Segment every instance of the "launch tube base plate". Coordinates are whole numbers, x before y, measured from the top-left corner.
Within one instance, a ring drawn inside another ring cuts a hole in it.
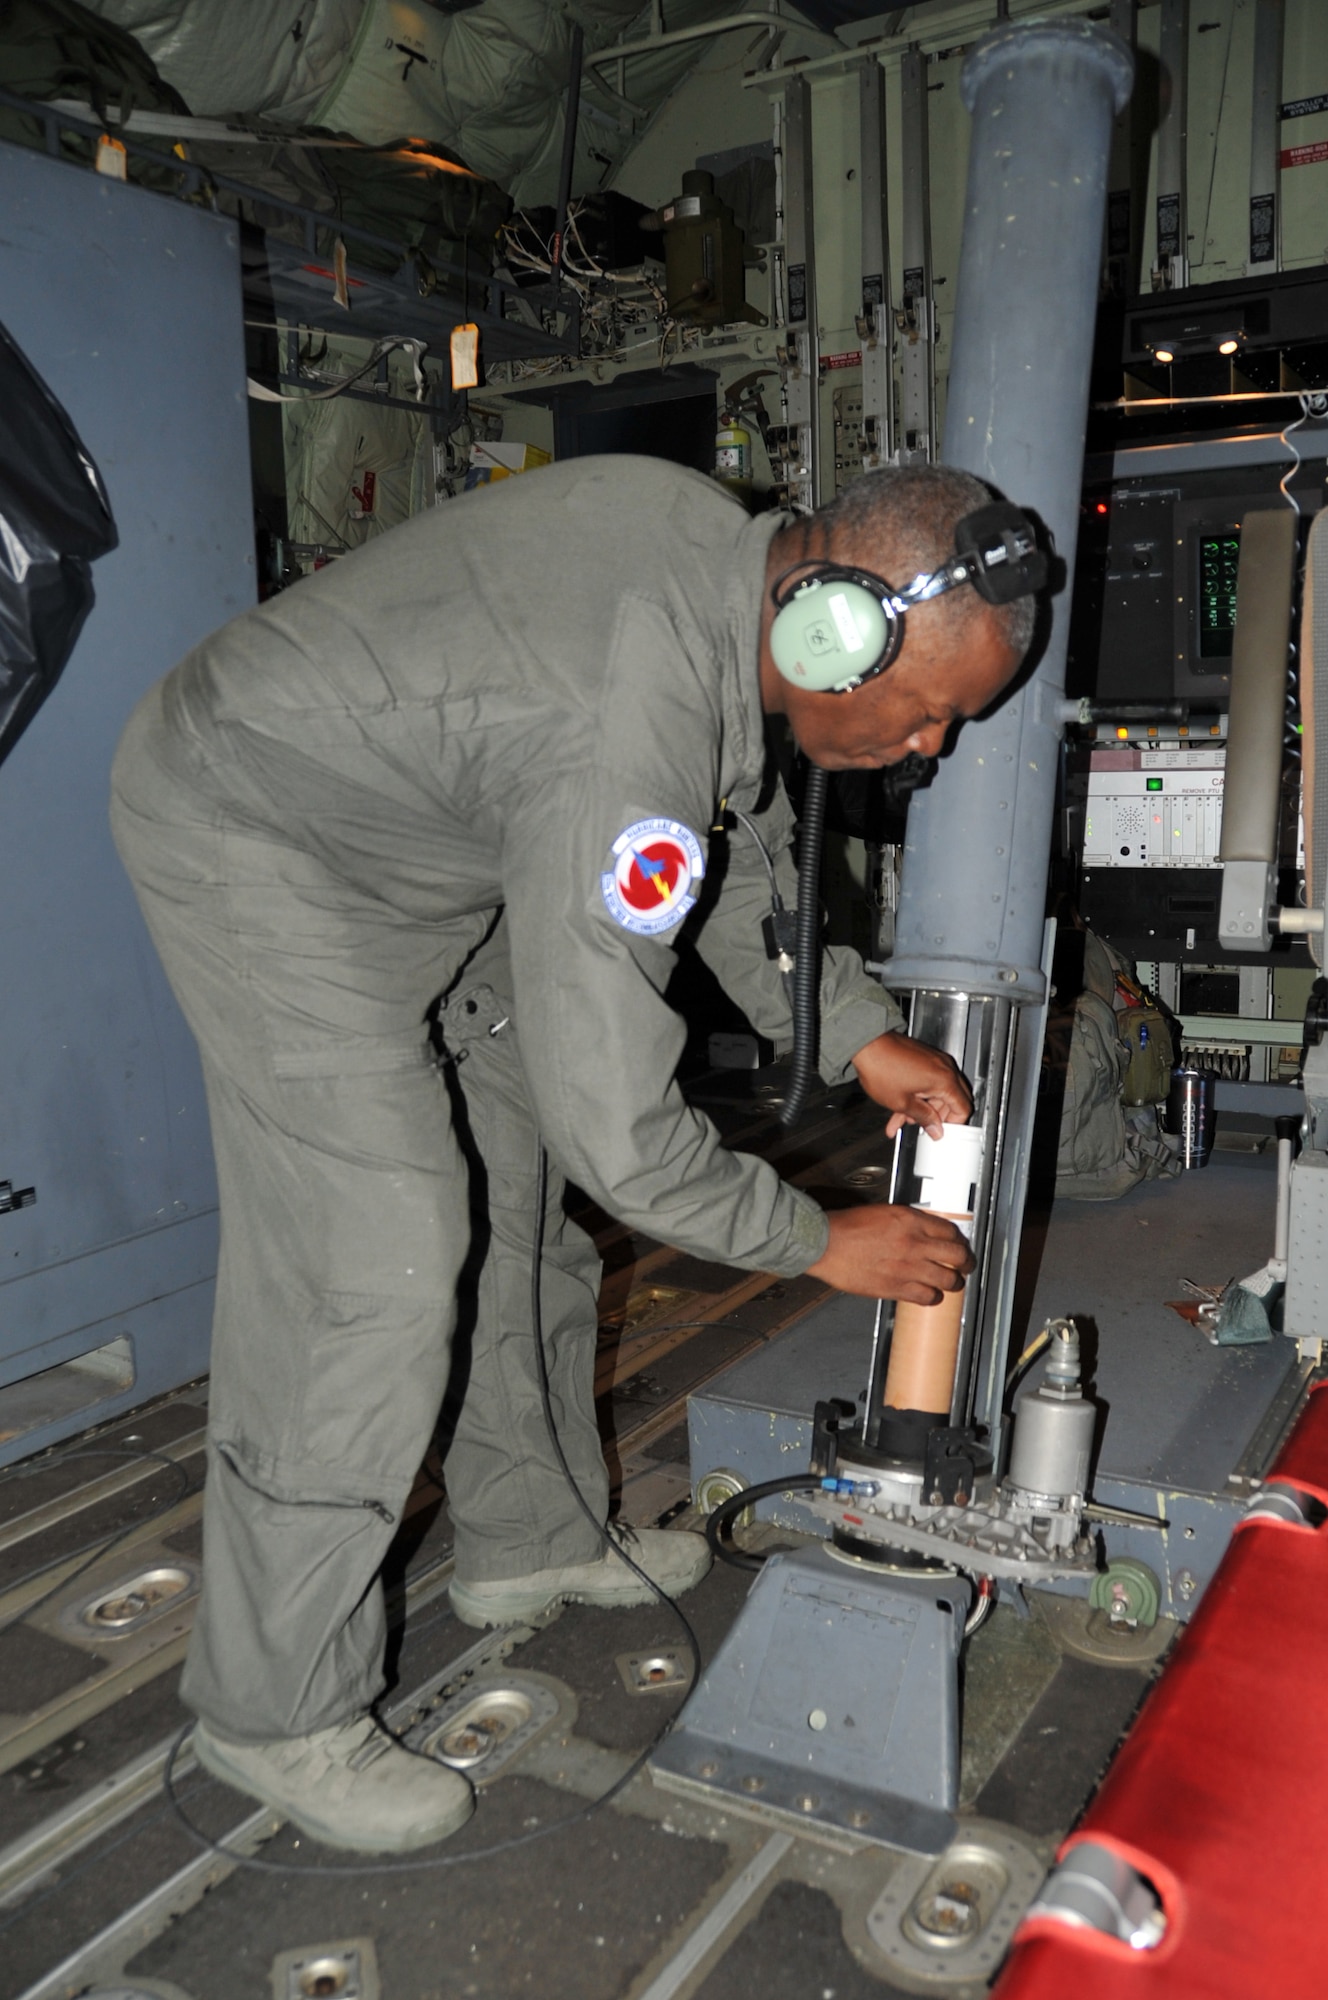
[[[1047,1548],[1029,1526],[992,1506],[930,1508],[921,1519],[917,1512],[853,1502],[847,1505],[827,1495],[810,1497],[806,1504],[833,1530],[839,1529],[857,1541],[867,1540],[940,1561],[966,1573],[1033,1585],[1054,1579],[1074,1578],[1091,1579],[1097,1572],[1096,1552],[1090,1539],[1082,1538],[1068,1548]],[[835,1551],[839,1559],[862,1568],[872,1567],[861,1558]]]
[[[652,1761],[652,1773],[665,1786],[722,1795],[726,1809],[795,1820],[828,1836],[878,1842],[915,1853],[938,1854],[953,1837],[958,1783],[958,1656],[971,1594],[969,1583],[950,1574],[902,1575],[864,1564],[846,1565],[820,1545],[769,1558],[759,1574],[742,1612]]]
[[[954,1839],[957,1823],[955,1815],[896,1795],[868,1790],[824,1777],[812,1778],[782,1763],[747,1752],[737,1753],[711,1743],[687,1740],[686,1727],[679,1726],[652,1759],[652,1776],[659,1787],[786,1827],[795,1823],[801,1834],[862,1843],[874,1843],[928,1857],[942,1853]]]

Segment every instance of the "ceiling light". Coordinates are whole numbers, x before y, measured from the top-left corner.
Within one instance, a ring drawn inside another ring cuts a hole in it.
[[[1163,364],[1171,364],[1175,358],[1173,350],[1165,346],[1158,346],[1153,349],[1154,360]]]
[[[1230,356],[1238,352],[1240,345],[1239,337],[1234,336],[1227,336],[1220,341],[1218,351],[1223,356]]]

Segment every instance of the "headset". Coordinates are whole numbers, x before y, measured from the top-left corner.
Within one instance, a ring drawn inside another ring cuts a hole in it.
[[[776,610],[770,633],[771,654],[781,677],[810,691],[846,694],[884,673],[898,657],[903,641],[906,609],[970,582],[987,604],[1002,605],[1037,592],[1048,582],[1049,566],[1030,519],[1012,503],[998,500],[963,517],[955,528],[955,552],[940,569],[919,575],[901,590],[866,569],[817,561],[792,566],[771,587]]]

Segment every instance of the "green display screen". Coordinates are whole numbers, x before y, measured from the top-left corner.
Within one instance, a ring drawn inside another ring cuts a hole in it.
[[[1163,789],[1163,780],[1159,777],[1151,777],[1146,779],[1146,790],[1151,793],[1154,792],[1161,792]]]
[[[1236,602],[1240,539],[1238,529],[1223,532],[1201,534],[1198,541],[1198,574],[1197,603],[1199,655],[1204,659],[1230,659],[1236,619]]]

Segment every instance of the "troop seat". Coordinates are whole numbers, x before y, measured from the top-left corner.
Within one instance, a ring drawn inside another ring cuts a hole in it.
[[[1328,1531],[1306,1520],[1254,1513],[1241,1521],[1206,1594],[1089,1809],[1061,1849],[1058,1869],[1073,1875],[1075,1851],[1082,1848],[1081,1870],[1123,1861],[1157,1893],[1166,1924],[1157,1943],[1138,1944],[1034,1907],[1019,1928],[1005,1970],[992,1991],[1004,2000],[1139,2000],[1156,1995],[1171,2000],[1321,2000],[1328,1987],[1328,1956],[1321,1927],[1325,1902],[1324,1852],[1328,1849],[1328,1708],[1320,1692],[1328,1644]],[[1317,1387],[1264,1485],[1265,1503],[1316,1517],[1328,1504],[1328,1383]]]

